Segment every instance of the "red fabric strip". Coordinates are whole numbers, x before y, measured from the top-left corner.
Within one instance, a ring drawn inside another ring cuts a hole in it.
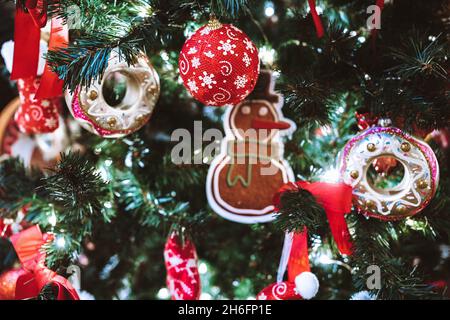
[[[56,73],[51,70],[50,66],[46,63],[43,75],[42,74],[41,82],[36,94],[36,99],[45,99],[58,97],[62,95],[63,86],[64,82],[60,79]],[[49,50],[54,50],[58,48],[66,47],[68,40],[68,30],[66,26],[61,19],[57,18],[53,18],[51,22],[51,31],[49,45]]]
[[[16,9],[15,23],[14,40],[14,44],[13,65],[11,75],[11,80],[16,80],[20,78],[35,77],[37,73],[39,57],[40,28],[35,24],[33,18],[23,10],[19,4],[17,4]]]
[[[323,37],[324,33],[324,29],[319,16],[316,10],[316,5],[315,0],[308,0],[308,2],[312,16],[315,26],[317,35],[319,39],[320,38]]]
[[[326,212],[332,234],[335,241],[339,250],[342,254],[351,255],[352,253],[352,246],[351,239],[347,224],[344,215],[345,213],[341,211],[327,210]]]
[[[292,246],[289,258],[288,267],[288,281],[295,282],[295,277],[302,273],[306,271],[310,271],[308,247],[307,229],[305,226],[302,232],[294,233]]]
[[[27,6],[28,11],[30,14],[33,20],[37,27],[44,28],[47,22],[47,0],[40,0],[38,4],[36,0],[34,0],[32,5],[33,6]]]
[[[299,181],[296,185],[311,192],[316,199],[318,203],[322,205],[325,210],[329,223],[331,232],[339,250],[343,254],[350,255],[352,252],[352,247],[351,238],[345,218],[346,213],[350,212],[352,204],[352,190],[351,186],[341,183],[333,183],[319,182],[311,183]]]

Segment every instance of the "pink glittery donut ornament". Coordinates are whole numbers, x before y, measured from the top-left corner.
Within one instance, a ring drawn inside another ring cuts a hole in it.
[[[339,158],[340,172],[342,180],[353,187],[353,202],[358,211],[368,216],[384,220],[397,220],[417,214],[427,206],[435,194],[439,179],[439,166],[435,154],[429,145],[424,142],[413,137],[394,127],[385,127],[375,126],[364,131],[353,138],[346,144]],[[368,171],[374,160],[382,157],[393,157],[403,168],[403,176],[396,186],[381,189],[368,179]]]

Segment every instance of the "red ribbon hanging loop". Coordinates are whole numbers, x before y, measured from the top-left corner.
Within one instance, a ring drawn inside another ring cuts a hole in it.
[[[22,78],[35,77],[37,73],[39,56],[40,27],[36,25],[34,20],[30,14],[25,12],[19,3],[16,6],[15,26],[14,35],[14,44],[13,65],[11,75],[11,80],[16,80]]]
[[[310,9],[311,13],[314,23],[316,29],[317,37],[320,38],[324,36],[324,29],[320,18],[318,14],[316,9],[316,5],[315,0],[308,0],[308,2]]]
[[[26,7],[34,22],[37,27],[41,28],[45,27],[45,26],[47,22],[47,0],[26,0],[25,3],[25,7]]]

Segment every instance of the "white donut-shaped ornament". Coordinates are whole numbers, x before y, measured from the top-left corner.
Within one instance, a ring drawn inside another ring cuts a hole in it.
[[[408,135],[398,128],[390,127],[372,127],[351,139],[344,148],[339,159],[341,176],[344,182],[353,187],[353,202],[358,211],[368,216],[384,220],[397,220],[417,214],[427,206],[435,194],[439,179],[439,166],[435,155],[428,144]],[[395,187],[388,189],[379,189],[369,183],[367,175],[370,167],[374,160],[382,157],[394,157],[404,169],[403,179]]]
[[[68,90],[65,96],[68,107],[75,119],[87,130],[100,136],[107,138],[119,138],[132,133],[141,128],[149,119],[153,111],[159,96],[160,90],[160,86],[159,77],[156,71],[144,55],[138,56],[136,64],[129,66],[123,58],[119,58],[117,52],[113,51],[111,55],[106,69],[101,81],[94,80],[88,87],[79,87],[71,94]],[[126,89],[123,95],[116,105],[111,105],[105,100],[104,91],[105,82],[117,76],[125,80]]]

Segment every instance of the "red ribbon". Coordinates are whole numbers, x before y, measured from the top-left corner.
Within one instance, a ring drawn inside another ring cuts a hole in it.
[[[312,16],[316,30],[317,36],[319,38],[323,37],[324,33],[324,29],[320,18],[316,10],[316,5],[315,0],[308,0],[308,2]]]
[[[38,90],[36,94],[36,99],[45,99],[54,98],[58,97],[62,95],[64,81],[60,79],[56,73],[52,71],[48,63],[46,63],[45,67],[44,72],[41,79],[41,83]],[[68,29],[67,27],[60,18],[53,18],[51,22],[51,31],[49,45],[49,50],[54,50],[58,48],[66,47],[68,40]]]
[[[24,11],[19,3],[17,3],[16,8],[14,39],[14,46],[13,63],[11,75],[11,79],[15,80],[20,78],[35,77],[37,73],[39,56],[40,27],[36,24],[32,15]]]
[[[289,191],[297,191],[301,189],[307,190],[314,196],[316,200],[325,210],[332,234],[339,250],[343,254],[350,255],[352,252],[352,246],[351,239],[347,224],[345,220],[345,214],[351,211],[352,203],[352,187],[343,183],[332,183],[318,182],[312,183],[301,181],[285,184],[274,197],[273,201],[276,212],[280,211],[280,200],[283,193]],[[294,281],[296,276],[305,271],[310,271],[308,255],[307,233],[307,229],[305,226],[303,231],[294,233],[292,246],[288,264],[288,281]]]
[[[19,233],[13,235],[10,239],[15,249],[23,268],[27,273],[19,277],[16,284],[16,290],[15,299],[28,299],[36,297],[45,285],[52,284],[58,288],[57,300],[79,300],[79,296],[68,280],[49,269],[45,265],[45,254],[41,247],[47,242],[53,240],[53,236],[49,234],[42,234],[38,226],[33,226]]]
[[[40,28],[46,27],[45,26],[47,22],[47,1],[45,0],[26,0],[25,5],[35,24],[37,26]]]

